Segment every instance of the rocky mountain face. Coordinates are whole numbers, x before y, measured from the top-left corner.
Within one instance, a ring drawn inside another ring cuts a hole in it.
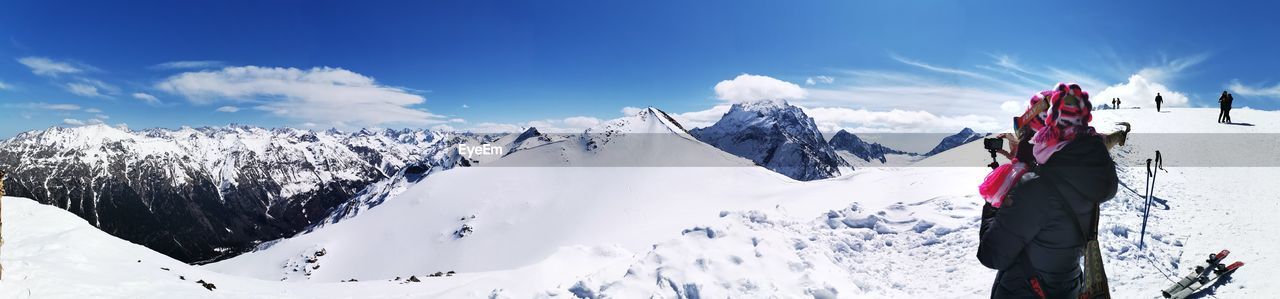
[[[291,236],[328,217],[339,206],[375,183],[398,175],[427,173],[432,170],[467,165],[467,160],[449,152],[449,145],[476,138],[421,130],[339,132],[233,126],[210,128],[155,129],[136,132],[102,125],[69,128],[54,127],[46,130],[22,133],[0,144],[0,167],[10,171],[4,182],[6,194],[29,198],[70,211],[108,233],[148,247],[185,262],[198,263],[219,260],[250,249],[259,242]]]
[[[734,104],[720,120],[711,126],[692,130],[690,134],[702,141],[729,153],[748,159],[759,165],[797,180],[807,181],[828,178],[839,175],[839,167],[849,165],[839,157],[820,134],[814,121],[799,108],[780,100],[769,100],[756,102]]]
[[[943,138],[938,145],[924,155],[931,156],[959,146],[982,138],[988,134],[978,133],[969,128],[963,128],[960,132]]]
[[[868,162],[875,160],[885,164],[887,161],[886,155],[891,155],[895,154],[902,155],[918,155],[916,154],[898,150],[876,143],[866,142],[854,134],[841,130],[832,136],[828,142],[834,150],[841,151],[846,151],[856,157]]]

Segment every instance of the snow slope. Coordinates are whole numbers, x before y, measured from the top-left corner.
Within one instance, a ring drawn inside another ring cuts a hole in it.
[[[118,240],[84,241],[107,236],[60,210],[5,199],[6,244],[2,253],[8,279],[0,283],[0,296],[22,298],[27,288],[40,297],[71,297],[81,291],[123,297],[194,297],[209,292],[151,268],[162,266],[218,283],[217,294],[233,297],[514,297],[746,297],[969,298],[986,296],[995,272],[981,266],[975,258],[980,201],[975,191],[989,161],[980,144],[971,143],[918,162],[939,167],[864,168],[836,178],[801,183],[757,167],[469,167],[434,174],[357,216],[284,241],[266,249],[203,267],[189,267]],[[1173,109],[1168,113],[1140,110],[1099,111],[1095,116],[1098,127],[1121,119],[1135,124],[1129,144],[1114,151],[1123,184],[1119,196],[1103,205],[1101,242],[1116,298],[1155,298],[1169,282],[1164,275],[1179,275],[1205,254],[1225,247],[1234,251],[1230,259],[1248,262],[1231,281],[1212,290],[1213,295],[1225,298],[1268,298],[1280,288],[1267,274],[1278,266],[1272,237],[1280,223],[1273,182],[1280,174],[1276,166],[1244,168],[1199,166],[1179,148],[1165,148],[1167,133],[1275,133],[1280,130],[1280,112],[1238,110],[1235,117],[1253,126],[1209,123],[1216,111],[1208,109]],[[1145,249],[1137,248],[1144,169],[1139,166],[1157,148],[1165,152],[1167,172],[1160,173]],[[421,283],[399,284],[394,278],[453,270],[456,276],[425,279]],[[47,222],[79,222],[73,233],[35,228]],[[1274,144],[1271,134],[1245,135]],[[63,212],[62,218],[22,211]],[[313,268],[309,276],[291,270]],[[550,153],[573,148],[554,145]],[[142,256],[143,266],[128,266]],[[339,283],[354,277],[361,283]],[[136,275],[118,275],[120,268]]]
[[[661,296],[814,296],[837,295],[880,298],[919,297],[944,298],[984,297],[995,272],[981,266],[972,256],[976,248],[979,199],[974,192],[986,169],[959,165],[984,165],[990,160],[979,143],[971,143],[919,162],[940,167],[864,168],[839,178],[809,182],[770,179],[758,169],[583,168],[469,169],[442,174],[406,192],[413,195],[395,208],[373,210],[366,225],[296,238],[296,245],[277,253],[259,252],[210,266],[217,270],[275,279],[281,259],[310,247],[373,242],[364,236],[348,242],[352,235],[394,227],[424,227],[412,248],[424,257],[395,256],[395,265],[372,264],[342,269],[343,274],[383,277],[397,273],[446,269],[465,272],[527,267],[567,244],[618,246],[637,255],[614,262],[572,283],[545,290],[551,294],[606,295],[617,297]],[[1257,120],[1253,126],[1219,125],[1203,121],[1217,111],[1205,109],[1175,109],[1169,113],[1135,110],[1098,112],[1096,125],[1106,130],[1110,122],[1122,120],[1134,123],[1134,134],[1128,145],[1115,151],[1126,191],[1105,205],[1101,237],[1114,293],[1121,298],[1155,297],[1168,282],[1164,275],[1181,272],[1204,254],[1225,246],[1237,252],[1232,256],[1251,263],[1229,283],[1213,291],[1224,296],[1256,297],[1276,291],[1277,286],[1255,272],[1274,267],[1275,248],[1264,242],[1277,224],[1275,202],[1262,199],[1275,192],[1263,182],[1280,176],[1280,168],[1250,168],[1248,179],[1232,168],[1172,167],[1161,175],[1157,196],[1170,207],[1157,206],[1149,224],[1148,249],[1139,250],[1136,245],[1141,222],[1138,201],[1145,170],[1134,166],[1153,150],[1142,143],[1162,144],[1160,132],[1196,133],[1269,132],[1280,130],[1276,112],[1238,111],[1239,119]],[[344,258],[362,260],[392,253],[361,248]],[[471,295],[490,294],[489,286],[469,286],[455,291]],[[451,239],[450,233],[465,224],[475,229],[462,239]],[[518,297],[544,293],[506,287],[501,292]],[[1240,177],[1214,186],[1190,182],[1222,182],[1221,177]],[[389,224],[388,219],[415,218],[413,222]],[[1238,200],[1232,204],[1214,204],[1223,197]],[[312,279],[329,280],[340,278],[321,273]],[[457,219],[427,220],[452,215]],[[496,182],[481,185],[474,180]],[[629,264],[624,271],[616,263]]]

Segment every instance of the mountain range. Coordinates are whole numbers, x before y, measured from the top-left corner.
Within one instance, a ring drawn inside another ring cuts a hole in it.
[[[48,129],[23,133],[0,143],[0,166],[10,171],[5,186],[8,195],[25,197],[72,212],[106,232],[188,263],[207,263],[272,246],[277,241],[349,219],[378,206],[432,174],[457,167],[544,167],[567,166],[640,167],[665,166],[688,167],[763,167],[796,180],[816,180],[834,177],[850,169],[852,159],[885,163],[886,155],[917,156],[879,144],[866,142],[846,131],[839,131],[827,142],[803,110],[780,100],[735,104],[715,125],[689,130],[659,108],[645,108],[635,115],[617,119],[577,134],[545,134],[532,127],[517,134],[482,134],[408,130],[315,131],[286,128],[272,129],[239,125],[197,128],[131,130],[103,125]],[[934,151],[941,151],[973,140],[971,129],[943,140]],[[466,147],[495,146],[498,155],[470,155],[458,149]]]

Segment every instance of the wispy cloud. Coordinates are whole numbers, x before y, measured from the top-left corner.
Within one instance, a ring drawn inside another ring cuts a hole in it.
[[[131,96],[136,99],[140,100],[149,105],[156,106],[163,104],[158,98],[153,95],[141,92],[134,92]]]
[[[18,62],[28,67],[35,75],[50,77],[55,77],[66,74],[75,74],[84,72],[84,69],[73,65],[67,62],[57,61],[44,57],[39,57],[33,56],[31,57],[25,57],[17,59]]]
[[[2,81],[0,81],[0,90],[7,90],[12,89],[12,86]]]
[[[1141,69],[1138,74],[1145,78],[1155,81],[1163,82],[1173,80],[1178,76],[1183,73],[1186,69],[1199,64],[1209,58],[1209,54],[1205,53],[1198,54],[1172,59],[1165,58],[1161,63]]]
[[[233,106],[223,106],[218,108],[214,111],[221,112],[230,113],[234,113],[240,111],[240,108]]]
[[[203,69],[223,67],[226,64],[222,61],[212,60],[195,60],[191,61],[172,61],[153,65],[148,68],[159,70],[169,70],[192,69]]]
[[[834,83],[834,78],[829,76],[816,76],[812,77],[808,77],[805,82],[806,85],[829,84]]]
[[[966,77],[1000,85],[1009,89],[1027,89],[1032,87],[1000,79],[973,71],[933,65],[899,56],[896,54],[891,54],[892,59],[905,64],[938,73]]]
[[[1243,84],[1238,80],[1232,80],[1226,87],[1226,89],[1237,95],[1261,97],[1275,99],[1280,99],[1280,84],[1269,86],[1251,86]]]
[[[423,103],[426,98],[403,89],[379,84],[371,77],[340,68],[322,67],[307,69],[276,67],[241,66],[212,70],[185,72],[170,77],[155,85],[157,89],[183,97],[196,106],[225,102],[249,104],[254,109],[268,112],[274,116],[339,128],[374,127],[385,125],[409,125],[426,126],[445,122],[445,117],[411,107]]]
[[[111,98],[115,94],[119,93],[119,88],[115,86],[98,80],[84,78],[80,78],[77,81],[64,84],[68,92],[78,95],[88,97]]]
[[[76,111],[81,109],[81,106],[73,104],[57,103],[30,102],[26,103],[6,104],[3,107],[25,109],[46,110],[69,111]]]

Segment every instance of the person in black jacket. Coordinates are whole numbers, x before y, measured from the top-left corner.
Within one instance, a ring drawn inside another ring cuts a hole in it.
[[[1231,96],[1229,91],[1226,95],[1226,100],[1225,104],[1222,104],[1222,110],[1224,110],[1224,122],[1230,124],[1231,122],[1231,102],[1235,102],[1235,96]]]
[[[1163,101],[1163,99],[1162,97],[1158,92],[1156,98],[1155,96],[1155,100],[1157,111],[1158,112],[1160,112]]]
[[[1069,129],[1056,146],[1044,144],[1031,145],[1029,134],[1020,134],[1020,142],[1016,149],[1018,159],[1030,164],[1030,169],[1006,196],[998,209],[988,203],[983,209],[977,258],[985,266],[998,271],[991,293],[991,298],[1073,298],[1083,291],[1083,277],[1080,262],[1086,242],[1081,232],[1094,225],[1092,216],[1096,205],[1116,195],[1118,182],[1114,162],[1110,156],[1103,138],[1087,125],[1090,117],[1086,108],[1075,124],[1055,120],[1055,108],[1049,108],[1049,118],[1045,125]],[[1087,106],[1087,95],[1081,91],[1083,101]]]
[[[1225,89],[1219,99],[1220,107],[1220,111],[1218,119],[1218,123],[1228,123],[1228,116],[1230,104],[1230,94]]]

